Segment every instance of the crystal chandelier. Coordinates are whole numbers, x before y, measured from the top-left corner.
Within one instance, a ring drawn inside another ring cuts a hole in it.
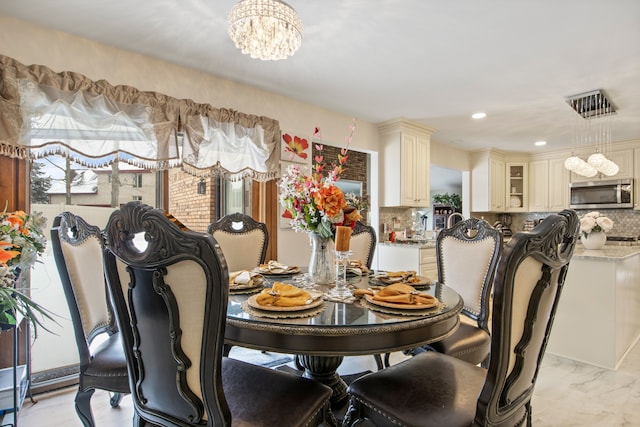
[[[582,118],[579,123],[574,124],[573,132],[574,152],[564,163],[565,168],[581,176],[592,177],[600,172],[607,176],[612,176],[618,173],[619,169],[618,165],[606,157],[604,152],[609,152],[611,143],[611,118],[615,111],[614,107],[600,90],[567,97],[567,102]],[[574,153],[582,146],[594,145],[595,149],[593,153],[589,155],[586,161]],[[591,121],[598,118],[597,123]]]
[[[244,54],[248,54],[253,58],[265,60],[275,60],[284,59],[294,54],[301,45],[303,28],[301,19],[289,5],[279,0],[241,0],[234,6],[229,15],[229,35],[236,45]]]

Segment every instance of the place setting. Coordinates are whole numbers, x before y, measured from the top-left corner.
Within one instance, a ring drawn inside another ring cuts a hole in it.
[[[230,294],[249,294],[258,292],[264,288],[264,283],[265,281],[264,276],[254,271],[242,270],[229,273],[229,288]]]
[[[415,271],[384,271],[380,272],[377,272],[369,276],[369,282],[374,285],[381,286],[387,286],[393,284],[407,284],[412,286],[415,288],[429,288],[434,281],[429,277],[417,275]]]
[[[280,319],[289,318],[299,318],[312,317],[320,313],[324,308],[323,292],[319,291],[302,289],[296,286],[276,281],[271,288],[264,288],[260,293],[250,296],[242,305],[242,309],[246,312],[254,316]]]
[[[371,289],[356,289],[353,294],[359,298],[360,304],[372,310],[388,314],[408,316],[421,316],[432,312],[439,309],[441,305],[440,301],[436,298],[428,293],[419,291],[413,286],[403,283],[395,283],[377,290]]]
[[[274,260],[271,260],[264,264],[260,264],[254,271],[260,274],[267,276],[292,276],[300,273],[301,271],[300,267],[296,266],[291,266],[280,263]]]

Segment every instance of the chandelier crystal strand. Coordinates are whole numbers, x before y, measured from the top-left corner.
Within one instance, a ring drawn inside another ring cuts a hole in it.
[[[292,55],[298,50],[302,42],[302,34],[303,30],[302,21],[293,9],[287,4],[278,0],[242,0],[234,6],[229,15],[229,35],[239,49],[253,58],[265,60],[280,60]]]
[[[575,119],[573,130],[573,151],[570,157],[564,162],[565,168],[579,175],[587,177],[593,177],[599,172],[607,176],[612,176],[618,173],[619,169],[618,165],[606,157],[610,154],[611,140],[611,116],[615,110],[603,94],[598,90],[596,93],[583,94],[579,97],[574,97],[568,101],[570,105],[585,122]],[[594,147],[586,162],[580,158],[578,152],[581,145],[586,147],[590,146]],[[599,120],[592,124],[591,120]],[[580,121],[580,125],[575,124]]]

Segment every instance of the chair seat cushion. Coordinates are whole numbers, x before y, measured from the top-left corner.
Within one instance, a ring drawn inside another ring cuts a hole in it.
[[[127,365],[120,334],[117,333],[110,336],[91,349],[92,353],[91,361],[84,371],[82,378],[83,384],[85,388],[94,386],[99,388],[118,392],[129,393],[129,387]]]
[[[455,358],[434,352],[423,352],[410,359],[390,367],[359,378],[348,387],[348,394],[365,406],[363,415],[378,425],[418,426],[422,427],[437,426],[471,426],[475,416],[477,400],[483,386],[486,374],[486,370]]]
[[[266,368],[225,357],[222,361],[222,379],[225,396],[231,412],[233,426],[290,427],[317,426],[323,418],[325,409],[328,411],[328,400],[332,393],[330,388],[318,382],[287,373]],[[282,418],[284,414],[288,415],[286,419]]]
[[[461,323],[458,329],[450,336],[424,347],[429,348],[437,352],[446,354],[476,365],[482,363],[490,353],[491,339],[490,335],[482,329],[465,323]]]

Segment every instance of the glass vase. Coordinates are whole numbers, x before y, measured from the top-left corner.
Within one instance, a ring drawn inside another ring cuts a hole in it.
[[[329,250],[329,244],[330,238],[322,237],[315,233],[309,233],[311,244],[311,253],[308,273],[312,282],[319,285],[333,283],[335,279],[334,274],[335,262],[333,251]]]

